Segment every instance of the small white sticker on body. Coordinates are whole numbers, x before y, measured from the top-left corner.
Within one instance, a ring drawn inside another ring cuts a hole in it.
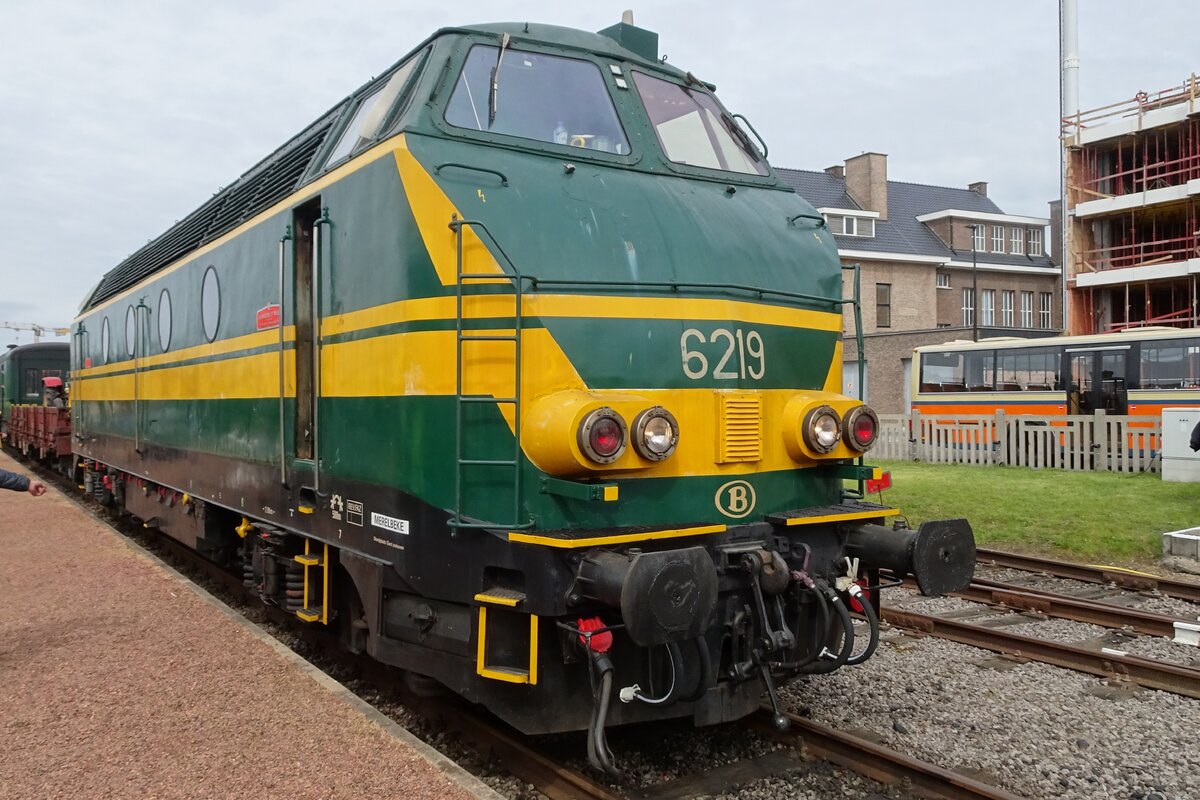
[[[399,519],[377,513],[378,512],[371,512],[371,525],[396,533],[404,535],[408,535],[409,531],[409,524],[408,520]]]

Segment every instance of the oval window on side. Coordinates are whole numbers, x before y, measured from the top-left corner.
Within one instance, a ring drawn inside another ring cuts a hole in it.
[[[160,294],[160,299],[158,311],[158,331],[161,350],[165,353],[169,348],[172,335],[172,314],[171,299],[167,290],[164,288]]]
[[[135,356],[136,352],[136,335],[137,331],[136,320],[136,313],[133,306],[129,306],[127,311],[126,320],[126,344],[127,354],[131,357]]]
[[[106,316],[102,322],[100,348],[99,365],[103,365],[108,362],[110,353],[110,327],[109,320]]]
[[[219,282],[215,267],[209,265],[204,276],[202,286],[202,319],[205,337],[208,342],[214,341],[217,335],[220,319],[220,291]]]

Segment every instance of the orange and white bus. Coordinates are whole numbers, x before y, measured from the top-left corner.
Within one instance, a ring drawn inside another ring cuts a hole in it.
[[[1200,329],[1149,327],[1108,334],[1031,339],[1007,337],[955,342],[915,348],[912,372],[912,409],[924,415],[988,415],[1002,409],[1007,413],[1046,416],[1092,414],[1101,409],[1110,415],[1159,416],[1165,407],[1200,406]]]

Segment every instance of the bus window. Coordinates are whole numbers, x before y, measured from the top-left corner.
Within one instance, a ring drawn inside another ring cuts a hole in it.
[[[1151,343],[1142,343],[1141,356],[1139,387],[1144,388],[1173,389],[1200,387],[1200,343],[1192,340],[1168,340]]]
[[[996,388],[1001,391],[1046,390],[1058,388],[1058,366],[1060,355],[1058,348],[1045,347],[1041,348],[1015,348],[996,351]]]
[[[968,390],[973,391],[990,391],[994,388],[995,364],[995,351],[977,351],[967,353],[964,360],[963,376]]]
[[[952,389],[947,387],[963,384],[962,371],[962,354],[953,352],[933,352],[922,354],[921,361],[920,383],[922,391],[953,391],[962,389]]]

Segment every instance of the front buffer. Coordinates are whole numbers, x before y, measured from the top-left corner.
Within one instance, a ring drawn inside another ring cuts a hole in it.
[[[912,575],[925,595],[963,589],[972,579],[976,547],[970,525],[962,519],[927,522],[917,530],[881,524],[890,510],[867,503],[847,503],[840,507],[798,510],[769,517],[767,521],[730,528],[718,538],[677,545],[648,543],[643,547],[598,547],[576,556],[570,596],[575,617],[558,622],[567,649],[574,649],[589,672],[591,714],[587,724],[589,758],[596,767],[615,773],[605,739],[605,725],[690,714],[699,726],[734,720],[754,712],[765,689],[774,708],[776,725],[786,727],[775,688],[801,675],[826,673],[868,659],[879,638],[878,592],[881,570],[896,578]],[[862,616],[866,624],[855,625],[854,615]]]

